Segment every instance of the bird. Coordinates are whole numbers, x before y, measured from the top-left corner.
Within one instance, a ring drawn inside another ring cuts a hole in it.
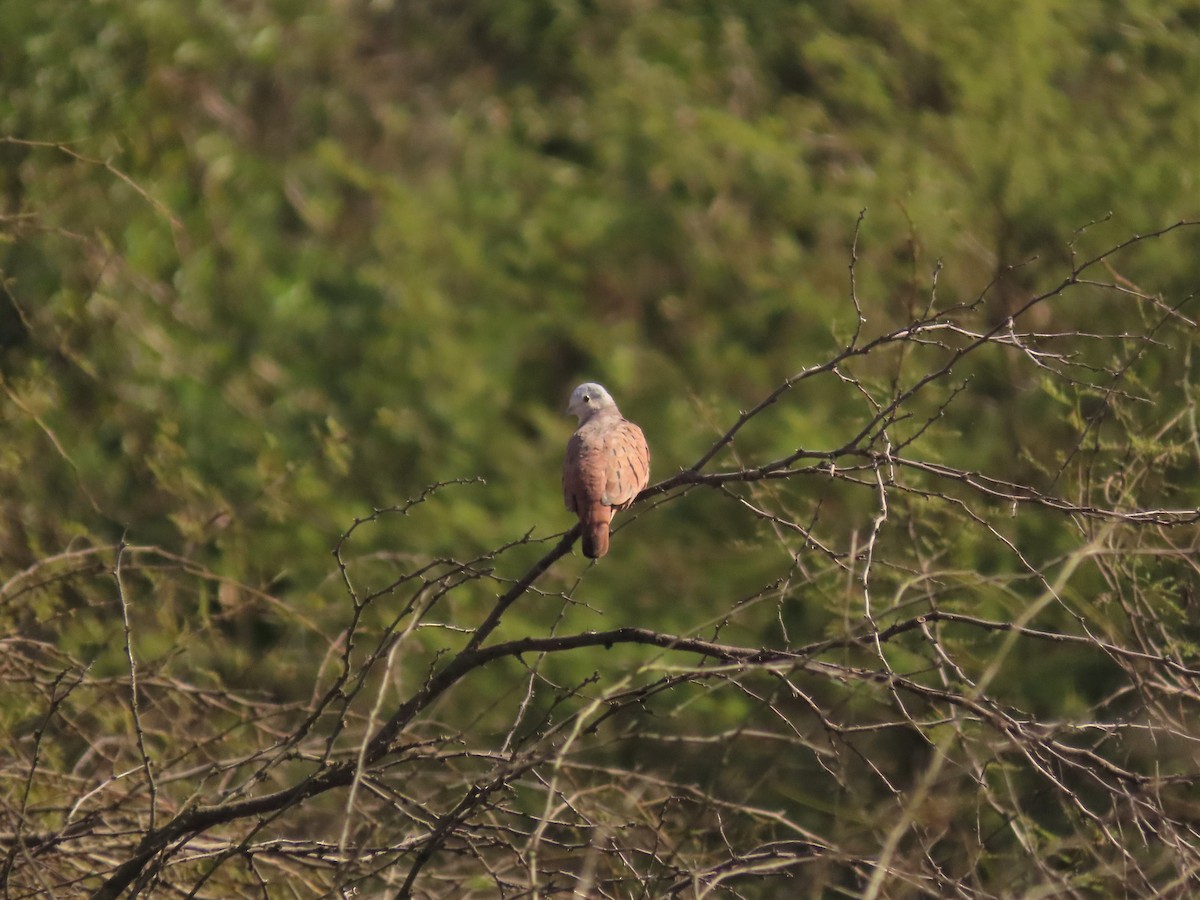
[[[578,516],[581,526],[583,552],[588,558],[597,559],[608,553],[610,524],[615,511],[627,508],[649,482],[650,452],[641,428],[623,417],[611,395],[601,384],[589,382],[578,385],[571,394],[566,413],[578,416],[579,426],[568,442],[562,477],[564,500],[567,509]]]

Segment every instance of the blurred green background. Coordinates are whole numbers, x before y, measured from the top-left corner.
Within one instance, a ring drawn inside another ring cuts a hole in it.
[[[347,622],[347,600],[329,551],[354,520],[414,496],[428,483],[482,475],[486,483],[447,487],[406,517],[384,517],[357,530],[345,549],[367,587],[378,587],[416,560],[473,556],[530,532],[546,539],[572,524],[558,490],[569,389],[582,380],[601,380],[648,436],[657,479],[690,465],[737,417],[786,377],[837,352],[855,329],[847,266],[861,209],[856,280],[868,338],[908,323],[927,308],[936,267],[938,304],[971,303],[994,281],[974,325],[988,328],[1069,273],[1073,239],[1081,257],[1200,211],[1200,5],[1156,0],[725,2],[226,0],[7,0],[0,22],[0,497],[0,575],[9,578],[44,559],[126,539],[190,561],[189,579],[144,570],[136,587],[142,653],[165,672],[177,647],[188,646],[187,670],[210,667],[224,679],[306,699],[330,636]],[[1196,453],[1145,403],[1092,431],[1097,377],[1075,386],[999,352],[971,362],[912,402],[917,424],[971,380],[911,455],[1083,496],[1134,458],[1152,472],[1136,486],[1138,505],[1195,505]],[[708,635],[734,602],[789,574],[803,538],[784,538],[720,492],[696,490],[645,513],[614,539],[612,557],[590,572],[567,624],[584,629],[629,624]],[[961,590],[977,614],[1013,616],[1040,585],[989,581],[1024,569],[1004,543],[915,498],[897,503],[878,552],[938,559],[946,598]],[[869,419],[870,407],[851,386],[828,377],[805,383],[744,432],[714,468],[841,446]],[[47,587],[0,608],[0,621],[116,673],[124,664],[110,582]],[[721,636],[754,644],[811,639],[862,613],[862,599],[843,571],[819,560],[808,590],[784,612],[746,613]],[[875,512],[873,488],[816,476],[738,494],[816,524],[821,539],[843,551],[863,539]],[[1110,342],[1080,342],[1079,362],[1128,367],[1129,382],[1172,411],[1192,402],[1190,332],[1180,332],[1169,353],[1141,358]],[[1134,247],[1107,274],[1177,304],[1200,282],[1195,231]],[[1108,292],[1077,292],[1033,312],[1025,326],[1045,331],[1147,331],[1146,306]],[[1085,709],[1109,684],[1087,672],[1049,691],[1036,652],[1000,690],[1038,710]],[[849,366],[880,400],[940,364],[939,348],[909,346]],[[1080,534],[1035,513],[1004,527],[1037,567],[1076,545]],[[497,591],[480,582],[451,596],[441,618],[473,622]],[[546,631],[558,610],[530,598],[510,614],[515,632]],[[880,571],[875,589],[884,607],[912,595],[907,574]],[[500,577],[516,577],[546,546],[519,546],[495,562]],[[545,590],[568,591],[586,566],[577,555],[546,575]],[[712,723],[736,722],[747,710],[738,697],[711,698]],[[1072,446],[1094,440],[1085,475],[1070,468]]]
[[[532,528],[542,535],[567,525],[556,488],[561,450],[572,424],[559,416],[570,387],[586,377],[603,381],[650,435],[658,477],[690,463],[733,419],[786,375],[826,357],[854,323],[847,288],[848,249],[858,212],[867,207],[857,272],[870,335],[902,323],[925,306],[934,263],[942,258],[941,302],[971,299],[1009,264],[1039,261],[1001,279],[993,304],[1018,303],[1060,271],[1074,229],[1113,213],[1089,238],[1093,248],[1196,212],[1200,106],[1200,6],[1162,2],[891,3],[432,2],[13,2],[0,20],[0,136],[63,145],[0,144],[4,229],[0,257],[9,301],[0,304],[5,515],[0,555],[20,567],[84,534],[182,547],[204,544],[223,572],[262,585],[284,576],[302,593],[328,570],[327,549],[356,514],[400,501],[431,481],[482,474],[489,487],[458,492],[423,529],[403,535],[417,549],[488,547]],[[824,385],[787,408],[783,435],[747,434],[747,449],[838,446],[848,435],[845,394]],[[1177,241],[1144,251],[1129,279],[1152,273],[1157,291],[1189,291],[1198,276],[1194,242]],[[979,464],[1039,439],[1011,415],[969,445]],[[724,543],[719,520],[675,510],[652,528],[706,546]],[[1001,370],[976,405],[1023,388]],[[1092,319],[1092,310],[1056,310],[1055,325]]]

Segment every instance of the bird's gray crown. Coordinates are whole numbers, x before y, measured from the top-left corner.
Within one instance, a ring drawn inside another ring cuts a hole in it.
[[[589,382],[578,385],[573,391],[568,405],[567,412],[578,417],[581,423],[598,413],[605,410],[616,410],[616,403],[604,387],[597,383]]]

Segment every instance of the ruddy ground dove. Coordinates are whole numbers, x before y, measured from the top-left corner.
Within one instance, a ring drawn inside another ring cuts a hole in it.
[[[608,553],[610,524],[614,512],[628,507],[649,482],[650,453],[642,431],[637,425],[623,418],[609,393],[598,383],[583,383],[573,390],[567,412],[579,417],[579,426],[568,443],[563,473],[563,490],[566,507],[580,519],[583,553],[594,560]]]

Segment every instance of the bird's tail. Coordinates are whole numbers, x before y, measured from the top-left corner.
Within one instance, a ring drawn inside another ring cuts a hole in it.
[[[612,515],[611,508],[602,504],[596,504],[581,520],[582,526],[581,533],[583,554],[593,560],[602,557],[608,552],[609,544],[610,523]]]

